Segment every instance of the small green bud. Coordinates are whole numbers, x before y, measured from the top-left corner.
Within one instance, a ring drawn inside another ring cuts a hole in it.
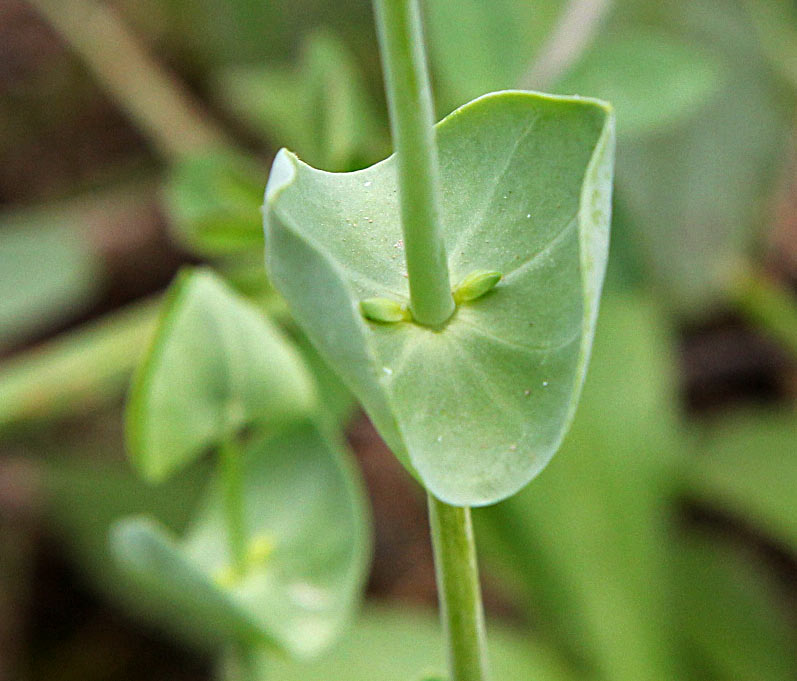
[[[268,561],[275,548],[275,543],[273,537],[266,535],[259,535],[250,542],[247,552],[247,564],[252,568],[256,568],[264,566]]]
[[[242,577],[239,571],[234,567],[228,565],[217,570],[213,577],[216,584],[223,588],[233,588],[240,582]]]
[[[381,323],[394,323],[404,321],[411,321],[412,317],[407,306],[391,299],[378,297],[373,297],[360,302],[360,309],[363,316],[368,320]]]
[[[453,294],[454,300],[458,304],[475,300],[483,296],[495,287],[503,277],[502,273],[495,271],[477,270],[466,276],[458,286],[454,289]]]

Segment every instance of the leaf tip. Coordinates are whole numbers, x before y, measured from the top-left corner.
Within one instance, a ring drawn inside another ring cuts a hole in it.
[[[295,155],[291,153],[288,149],[282,148],[276,155],[270,171],[268,180],[265,191],[265,202],[267,206],[276,200],[283,189],[292,183],[296,175]]]

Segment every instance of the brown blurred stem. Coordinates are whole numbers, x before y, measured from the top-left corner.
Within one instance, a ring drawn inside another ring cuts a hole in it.
[[[169,161],[204,148],[216,147],[228,144],[227,137],[180,82],[157,63],[147,50],[128,29],[113,9],[93,0],[28,0],[64,38],[81,57],[101,84],[137,126]]]

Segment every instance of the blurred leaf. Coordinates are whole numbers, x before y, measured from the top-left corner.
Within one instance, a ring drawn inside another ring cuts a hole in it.
[[[721,91],[694,117],[659,134],[625,141],[618,154],[617,197],[635,228],[632,235],[637,255],[646,263],[650,279],[656,282],[675,310],[696,315],[721,296],[722,277],[729,262],[735,262],[752,248],[764,218],[774,179],[785,155],[790,113],[782,91],[761,54],[746,15],[734,0],[695,0],[689,3],[660,4],[657,25],[679,39],[689,38],[697,49],[716,55],[728,76]]]
[[[40,330],[64,321],[88,306],[98,294],[103,277],[101,261],[77,226],[57,210],[53,209],[21,213],[17,215],[4,215],[0,220],[0,347],[15,343]]]
[[[378,159],[387,150],[386,129],[379,124],[371,107],[370,98],[353,56],[338,38],[326,31],[318,31],[310,36],[304,46],[299,65],[295,68],[257,67],[234,67],[221,72],[216,79],[220,101],[267,141],[278,141],[296,152],[313,164],[328,170],[351,170]]]
[[[206,467],[194,467],[174,477],[162,486],[154,487],[143,482],[129,467],[98,463],[96,458],[80,459],[60,452],[38,466],[42,483],[46,494],[47,530],[55,535],[66,549],[66,553],[96,587],[116,604],[138,617],[150,616],[165,609],[163,601],[145,595],[113,561],[108,542],[110,526],[124,516],[146,512],[172,531],[178,532],[183,529],[204,486],[207,475]],[[195,645],[206,646],[210,643],[204,623],[186,621],[181,631],[186,641]]]
[[[418,678],[419,671],[445,669],[442,636],[439,620],[432,612],[414,612],[410,609],[392,610],[370,608],[361,615],[352,629],[330,653],[310,663],[296,663],[286,660],[273,659],[269,665],[270,676],[281,681],[402,681]],[[565,672],[561,664],[547,649],[515,631],[488,623],[489,634],[488,638],[494,678],[503,681],[574,681],[576,677]]]
[[[363,587],[369,556],[368,514],[364,495],[349,453],[341,445],[322,435],[314,426],[307,424],[284,431],[270,439],[258,441],[248,448],[244,462],[246,516],[252,554],[250,570],[237,581],[228,582],[225,576],[232,561],[224,527],[224,517],[219,490],[214,489],[186,538],[177,543],[155,524],[137,518],[124,521],[114,530],[113,541],[116,556],[147,592],[167,602],[185,618],[197,618],[221,641],[231,638],[244,642],[274,642],[294,655],[315,655],[332,642],[351,617]]]
[[[792,0],[743,0],[758,34],[761,48],[770,59],[775,67],[790,84],[797,95],[797,7]]]
[[[261,207],[265,173],[254,161],[229,151],[217,151],[195,156],[188,156],[174,164],[165,189],[166,203],[172,229],[178,240],[190,250],[204,256],[226,255],[255,250],[262,251],[263,245]]]
[[[599,97],[612,103],[616,111],[619,138],[638,136],[671,126],[697,113],[719,90],[725,78],[720,60],[699,46],[663,32],[646,29],[632,29],[608,34],[597,43],[556,86],[555,91],[564,94],[579,94]]]
[[[116,311],[78,329],[65,333],[7,361],[0,368],[0,435],[12,427],[75,414],[84,414],[117,398],[123,394],[142,351],[153,335],[159,301],[148,300]]]
[[[535,53],[557,20],[560,10],[566,4],[561,0],[437,0],[425,3],[426,25],[432,62],[437,78],[436,96],[440,111],[445,113],[487,92],[517,87]]]
[[[700,456],[691,461],[687,472],[689,489],[699,500],[730,512],[741,520],[753,523],[797,555],[797,415],[792,408],[780,412],[738,413],[711,424],[703,430],[700,445]]]
[[[679,629],[686,640],[691,653],[709,670],[709,678],[719,681],[793,681],[797,672],[797,642],[789,615],[782,606],[778,593],[762,566],[760,557],[749,556],[713,538],[694,534],[679,543],[678,562]]]
[[[460,306],[440,332],[407,321],[388,326],[366,321],[358,309],[360,302],[376,295],[407,303],[408,291],[396,188],[395,157],[357,173],[335,174],[315,170],[284,149],[275,159],[266,194],[267,265],[272,281],[287,301],[300,327],[361,401],[392,450],[432,493],[448,503],[476,505],[490,504],[519,490],[545,466],[558,447],[573,414],[587,363],[607,255],[614,140],[612,113],[603,102],[514,92],[489,94],[454,112],[437,126],[442,182],[443,237],[447,242],[451,281],[458,282],[477,270],[503,272],[504,280],[486,296]]]
[[[305,416],[315,403],[315,388],[300,356],[279,330],[256,308],[233,292],[220,278],[209,270],[197,269],[180,274],[164,302],[158,329],[133,381],[126,415],[128,446],[133,461],[143,475],[152,480],[162,480],[212,446],[248,427],[262,428]]]
[[[768,277],[764,272],[758,271],[752,266],[740,261],[728,273],[727,293],[736,310],[765,334],[797,358],[797,297],[785,283]]]
[[[603,678],[632,681],[678,678],[670,651],[672,624],[667,608],[666,515],[679,433],[671,371],[673,363],[668,332],[658,309],[639,296],[604,296],[591,366],[575,421],[560,451],[540,478],[515,497],[479,513],[479,536],[487,557],[504,570],[510,582],[520,587],[527,607],[544,622],[544,630],[576,659],[596,667]]]

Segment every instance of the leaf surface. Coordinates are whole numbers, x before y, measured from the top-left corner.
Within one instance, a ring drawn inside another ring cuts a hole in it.
[[[256,560],[241,579],[227,584],[224,573],[231,564],[220,495],[214,484],[198,517],[183,540],[174,540],[164,529],[146,519],[134,518],[119,522],[111,537],[116,557],[150,595],[157,595],[185,616],[200,617],[219,642],[231,639],[251,643],[273,643],[298,656],[313,655],[330,644],[349,620],[361,594],[370,554],[368,514],[364,494],[348,451],[307,422],[290,428],[271,438],[253,443],[246,452],[244,463],[246,526],[251,546],[267,543],[271,550]]]
[[[437,128],[442,186],[442,219],[452,285],[478,270],[502,273],[502,282],[481,298],[462,304],[444,328],[436,331],[413,323],[381,324],[364,320],[359,302],[377,296],[408,304],[408,289],[397,201],[394,157],[357,173],[335,174],[314,170],[285,150],[276,157],[266,192],[266,245],[269,274],[309,337],[361,401],[389,446],[430,491],[449,504],[484,505],[511,495],[533,478],[555,453],[573,413],[588,360],[606,259],[613,160],[613,119],[609,107],[597,101],[508,91],[485,96],[452,113]]]
[[[674,363],[667,326],[658,307],[639,295],[608,295],[604,296],[590,371],[576,418],[561,450],[544,474],[518,495],[476,515],[479,542],[488,561],[506,573],[510,584],[519,584],[529,610],[573,657],[591,662],[605,678],[634,681],[680,678],[668,645],[672,623],[669,613],[666,530],[670,499],[675,477],[674,465],[681,441],[675,403]]]
[[[126,414],[128,447],[134,462],[144,476],[152,480],[162,480],[203,453],[208,448],[248,427],[260,429],[304,416],[315,404],[315,390],[312,380],[297,352],[279,330],[256,308],[238,296],[219,278],[208,270],[196,270],[180,275],[164,303],[157,332],[134,379]]]

